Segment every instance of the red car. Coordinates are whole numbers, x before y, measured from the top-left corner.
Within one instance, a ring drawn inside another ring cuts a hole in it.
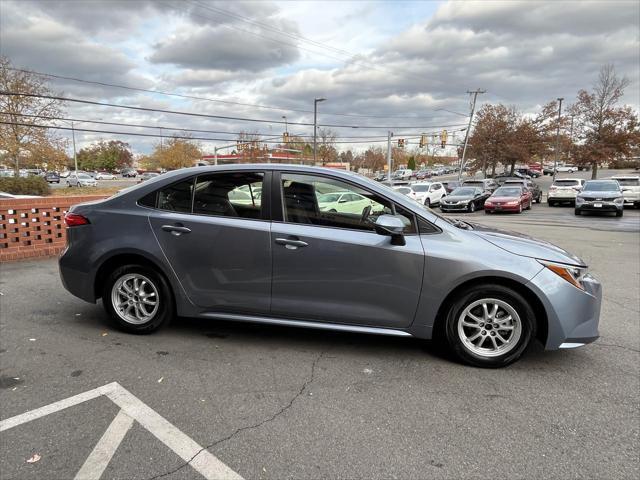
[[[532,193],[529,189],[518,186],[502,186],[495,190],[493,194],[486,200],[484,206],[486,214],[503,211],[508,212],[515,212],[520,213],[525,209],[530,209],[533,201]]]

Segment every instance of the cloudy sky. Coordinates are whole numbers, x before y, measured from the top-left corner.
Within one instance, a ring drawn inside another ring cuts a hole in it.
[[[235,132],[244,131],[276,136],[284,130],[284,115],[291,133],[311,136],[313,128],[295,123],[313,123],[313,98],[327,97],[319,106],[319,124],[329,125],[343,141],[357,142],[356,149],[383,137],[391,126],[397,136],[446,129],[454,131],[463,127],[469,107],[467,90],[486,89],[479,101],[517,104],[524,112],[535,112],[539,106],[560,96],[571,102],[579,88],[590,88],[602,64],[611,63],[631,81],[624,101],[638,109],[640,90],[640,3],[636,1],[530,1],[356,2],[163,0],[19,1],[0,0],[0,52],[17,67],[55,75],[200,98],[186,98],[60,79],[48,78],[52,88],[68,97],[149,108],[264,120],[253,122],[130,110],[71,103],[65,107],[68,118],[139,124],[158,128],[120,127],[83,123],[78,127],[169,135],[181,128],[229,133],[192,132],[192,136],[235,140]],[[157,139],[119,135],[138,152],[148,152]],[[77,134],[80,145],[114,135],[89,133]],[[204,151],[228,142],[202,141]]]

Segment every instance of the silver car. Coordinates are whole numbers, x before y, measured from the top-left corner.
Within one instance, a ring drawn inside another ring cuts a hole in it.
[[[62,282],[71,293],[91,303],[100,298],[115,325],[131,333],[151,333],[177,315],[213,321],[218,319],[427,339],[443,341],[458,360],[480,367],[501,367],[516,361],[535,338],[549,350],[578,347],[597,339],[602,290],[581,259],[553,245],[527,237],[446,218],[383,185],[348,172],[312,167],[261,164],[189,168],[164,174],[105,200],[73,206],[66,216],[68,245],[59,261]],[[318,199],[328,191],[353,192],[371,201],[359,212],[321,210]],[[250,201],[237,201],[237,191],[249,192]]]

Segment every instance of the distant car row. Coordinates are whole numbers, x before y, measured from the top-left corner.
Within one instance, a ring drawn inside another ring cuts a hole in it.
[[[576,206],[580,201],[578,197],[585,198],[581,193],[589,189],[587,185],[594,185],[595,180],[588,180],[572,178],[561,178],[554,181],[549,190],[547,197],[547,202],[550,207],[567,203]],[[624,205],[640,208],[640,177],[635,175],[617,175],[605,180],[611,182],[606,185],[609,187],[617,185],[617,188],[608,191],[615,193],[615,198]],[[587,194],[586,198],[591,198]],[[601,198],[597,196],[594,198]]]

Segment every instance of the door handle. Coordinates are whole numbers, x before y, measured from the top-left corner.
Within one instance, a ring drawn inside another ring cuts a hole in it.
[[[187,227],[174,225],[164,225],[160,228],[164,231],[169,232],[174,235],[177,236],[181,236],[179,235],[190,233],[191,231],[192,230]]]
[[[285,247],[285,248],[292,249],[296,249],[300,247],[304,247],[308,246],[308,243],[300,240],[291,239],[283,238],[276,238],[275,241],[277,244],[286,246]]]

